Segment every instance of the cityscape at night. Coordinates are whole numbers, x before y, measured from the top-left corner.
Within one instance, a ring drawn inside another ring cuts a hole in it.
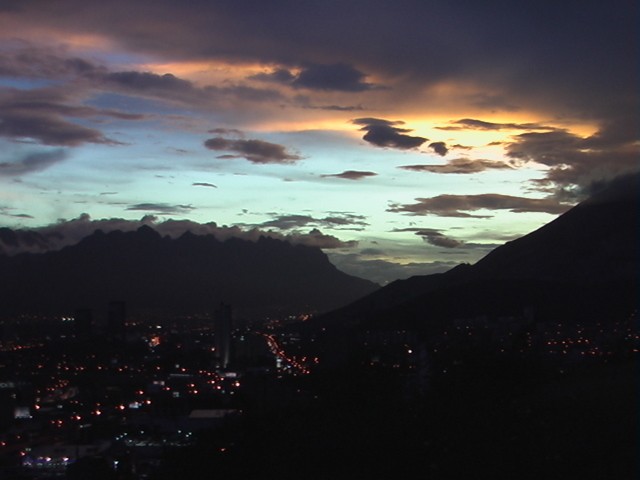
[[[640,311],[640,234],[639,6],[631,0],[592,1],[298,0],[109,0],[0,0],[0,480],[418,479],[629,480],[640,477]]]

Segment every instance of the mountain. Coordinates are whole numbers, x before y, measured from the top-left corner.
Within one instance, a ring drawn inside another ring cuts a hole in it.
[[[104,309],[110,300],[123,300],[134,310],[181,312],[187,313],[211,311],[221,300],[247,312],[258,314],[309,311],[326,311],[348,303],[379,288],[374,283],[348,275],[336,269],[321,250],[264,237],[255,242],[232,238],[222,242],[210,235],[195,235],[188,232],[176,239],[161,236],[150,227],[144,226],[133,232],[114,231],[107,233],[98,230],[75,245],[45,253],[24,253],[13,256],[0,256],[0,290],[3,294],[0,313],[31,312],[70,312],[79,307]],[[10,239],[11,232],[3,232]]]
[[[632,175],[613,183],[606,189],[579,204],[540,229],[497,248],[473,265],[464,264],[444,273],[399,280],[347,306],[316,319],[316,325],[348,325],[364,327],[375,325],[407,325],[423,328],[445,324],[456,318],[483,316],[518,316],[528,312],[538,319],[565,318],[569,321],[595,321],[618,315],[627,315],[637,307],[639,262],[638,249],[638,234],[640,230],[638,175]]]

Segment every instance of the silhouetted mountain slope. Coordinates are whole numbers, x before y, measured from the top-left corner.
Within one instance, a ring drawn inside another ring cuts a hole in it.
[[[636,202],[617,201],[613,202],[591,204],[587,203],[578,205],[560,217],[532,233],[495,249],[475,265],[473,269],[474,276],[478,278],[523,278],[575,282],[597,282],[634,277],[638,270],[637,254],[638,210]]]
[[[0,255],[0,288],[3,293],[2,312],[68,311],[81,306],[103,308],[109,300],[126,300],[132,308],[189,312],[207,311],[221,301],[258,312],[293,311],[303,309],[324,311],[341,306],[375,290],[378,286],[371,282],[347,275],[334,267],[321,250],[263,237],[257,243],[233,238],[222,242],[211,236],[199,236],[187,233],[175,240],[161,236],[149,227],[142,227],[134,232],[113,231],[107,234],[97,231],[76,245],[43,254],[22,254],[12,257]]]
[[[435,324],[457,318],[485,315],[520,315],[526,310],[532,312],[539,318],[595,319],[628,313],[637,307],[639,262],[637,241],[640,231],[638,174],[613,183],[609,188],[578,205],[548,224],[531,233],[497,248],[474,265],[462,265],[442,274],[413,277],[407,280],[397,281],[345,307],[317,319],[317,324],[372,325],[382,322],[417,325]]]

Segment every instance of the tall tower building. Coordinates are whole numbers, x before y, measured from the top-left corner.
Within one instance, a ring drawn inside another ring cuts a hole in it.
[[[126,320],[126,302],[122,301],[111,301],[108,305],[108,314],[107,321],[108,335],[117,338],[121,340],[124,339]]]
[[[214,333],[216,353],[218,360],[218,366],[221,368],[226,368],[229,366],[231,359],[231,349],[232,343],[231,339],[232,329],[232,310],[230,305],[222,303],[214,313]]]
[[[93,332],[93,311],[88,308],[79,308],[75,310],[74,317],[74,332],[76,336],[85,337],[91,335]]]

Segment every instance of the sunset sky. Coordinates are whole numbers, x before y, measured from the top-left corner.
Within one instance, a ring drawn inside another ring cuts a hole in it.
[[[96,229],[132,229],[147,223],[170,236],[185,231],[251,238],[264,234],[322,248],[341,270],[380,282],[446,270],[461,262],[473,263],[498,245],[544,225],[617,175],[639,170],[638,79],[638,9],[636,1],[485,1],[367,0],[317,1],[113,0],[0,0],[0,226],[61,233],[60,244],[71,243]]]

